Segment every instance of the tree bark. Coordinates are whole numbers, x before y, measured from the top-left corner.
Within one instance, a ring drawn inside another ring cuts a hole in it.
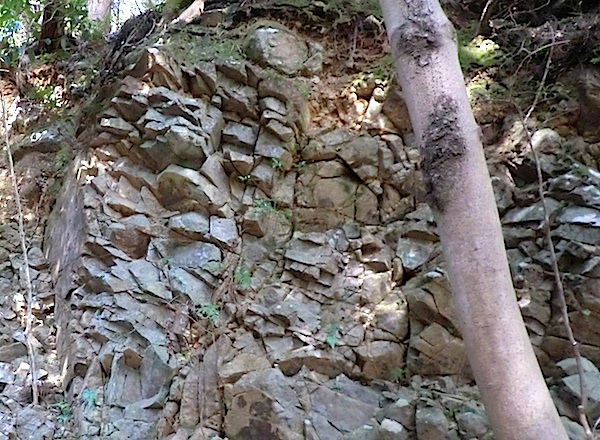
[[[429,203],[435,213],[455,306],[469,360],[497,440],[564,440],[568,438],[549,393],[532,348],[518,306],[507,261],[500,222],[478,128],[471,110],[458,60],[454,28],[445,15],[437,0],[380,0],[400,82],[403,89],[415,136],[420,146]]]
[[[87,0],[88,18],[92,21],[104,21],[109,19],[111,11],[112,4],[112,0]],[[109,24],[109,30],[110,28],[110,22]]]
[[[43,15],[39,42],[40,52],[44,53],[56,51],[59,47],[60,43],[60,39],[64,36],[63,19],[59,6],[59,0],[50,0],[46,2],[43,11]]]

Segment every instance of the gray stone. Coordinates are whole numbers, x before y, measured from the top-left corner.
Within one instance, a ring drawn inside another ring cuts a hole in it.
[[[243,117],[247,117],[253,120],[258,120],[258,94],[256,89],[235,81],[221,74],[219,77],[219,95],[222,99],[221,109],[224,111],[234,113]]]
[[[100,122],[100,127],[112,134],[121,137],[125,137],[131,132],[137,131],[133,125],[121,118],[103,118]]]
[[[435,323],[428,326],[416,336],[411,337],[407,359],[407,365],[410,371],[415,374],[430,375],[461,375],[466,377],[470,377],[469,366],[464,348],[464,344],[461,339],[451,335],[445,328]]]
[[[244,49],[249,59],[263,65],[269,66],[282,72],[289,75],[299,72],[308,58],[309,54],[307,44],[283,26],[277,24],[277,27],[273,26],[265,26],[254,29],[247,39]]]
[[[219,371],[219,376],[224,383],[234,383],[245,374],[253,371],[270,369],[272,364],[263,356],[250,353],[241,353],[223,366]]]
[[[256,143],[255,154],[272,159],[277,159],[281,164],[283,170],[287,171],[291,168],[293,160],[292,155],[288,150],[285,143],[267,131],[261,130]]]
[[[418,440],[449,440],[449,423],[441,409],[436,407],[424,407],[426,408],[421,408],[416,411],[416,429]]]
[[[0,362],[11,362],[16,359],[27,355],[27,348],[23,343],[19,342],[15,342],[1,346],[0,347]]]
[[[597,420],[600,416],[600,374],[596,371],[589,371],[584,373],[584,384],[587,397],[587,410],[591,420]],[[562,397],[574,407],[579,404],[581,400],[580,385],[580,380],[579,375],[572,375],[562,379],[562,386],[559,393]]]
[[[428,262],[434,251],[434,243],[424,240],[401,238],[398,241],[396,249],[396,254],[402,261],[404,269],[411,271],[414,271],[423,265]]]
[[[243,376],[234,384],[225,386],[225,403],[227,407],[224,430],[228,438],[245,438],[249,439],[268,438],[264,435],[279,439],[292,440],[300,440],[305,437],[302,435],[305,415],[301,409],[301,405],[296,394],[291,386],[292,381],[288,379],[276,368],[249,372]],[[285,401],[285,405],[280,404]]]
[[[243,147],[249,148],[249,151],[253,151],[254,146],[257,140],[258,134],[258,130],[254,127],[234,122],[228,122],[224,129],[222,136],[224,141]]]
[[[169,270],[170,283],[175,293],[189,297],[194,305],[197,306],[205,305],[211,303],[212,289],[203,281],[194,276],[182,268],[176,267]]]
[[[491,428],[488,420],[484,413],[478,413],[470,411],[466,412],[461,412],[455,415],[455,417],[460,433],[467,438],[488,439],[492,438]]]
[[[579,206],[571,206],[564,209],[557,217],[557,221],[565,223],[571,223],[587,225],[594,227],[600,227],[600,211],[591,208]]]
[[[132,262],[128,265],[128,269],[142,290],[153,295],[168,301],[172,300],[172,294],[165,284],[160,278],[160,271],[150,262],[143,260],[137,260]]]
[[[193,268],[204,268],[207,264],[222,261],[221,252],[217,246],[209,243],[196,242],[177,247],[172,250],[170,256],[171,260],[170,264],[176,267]]]
[[[180,164],[192,166],[197,169],[203,164],[206,159],[207,154],[210,154],[212,148],[208,147],[208,138],[199,135],[188,128],[178,125],[174,125],[165,133],[164,137],[172,152],[179,158],[181,158]]]
[[[234,219],[227,219],[215,217],[214,216],[210,218],[210,228],[209,235],[217,244],[230,249],[235,248],[239,241],[239,237],[236,222]]]
[[[382,421],[379,430],[378,440],[407,440],[409,437],[409,432],[403,425],[396,421],[387,418]]]
[[[362,373],[366,379],[370,380],[379,379],[391,379],[391,374],[394,369],[399,367],[399,360],[404,359],[405,347],[398,343],[387,341],[375,341],[371,342],[366,342],[355,350],[362,366]]]
[[[15,146],[13,150],[13,158],[16,162],[21,160],[25,155],[33,152],[50,153],[59,151],[68,140],[68,129],[61,125],[57,124],[35,132],[30,135],[24,140]]]
[[[340,437],[340,434],[347,433],[355,430],[368,423],[375,414],[378,408],[377,404],[363,401],[359,398],[353,396],[349,396],[344,393],[343,387],[338,391],[324,386],[320,386],[311,394],[311,398],[313,414],[313,423],[320,437],[331,439]]]
[[[158,191],[161,202],[169,209],[185,211],[204,210],[208,209],[212,212],[218,212],[227,202],[226,194],[224,194],[205,177],[201,175],[198,171],[176,165],[169,165],[158,177]]]
[[[578,368],[577,362],[575,358],[568,358],[556,363],[556,367],[557,367],[561,370],[561,374],[565,376],[577,375],[579,373]],[[589,360],[585,358],[581,358],[582,366],[584,372],[600,373],[597,367]]]
[[[584,440],[588,439],[587,434],[586,436],[585,429],[581,425],[573,421],[566,417],[561,417],[561,420],[564,427],[570,440]]]
[[[181,234],[195,239],[203,237],[207,235],[209,231],[209,221],[207,217],[197,212],[189,212],[180,215],[174,216],[169,219],[169,228],[170,228]]]
[[[127,122],[136,122],[146,112],[149,105],[147,97],[140,95],[135,95],[130,98],[115,97],[111,100],[111,104]]]

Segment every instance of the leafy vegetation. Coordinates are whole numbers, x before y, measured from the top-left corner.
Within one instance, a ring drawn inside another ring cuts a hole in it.
[[[337,344],[339,340],[339,323],[334,322],[329,324],[326,334],[326,341],[333,350]]]
[[[40,38],[42,28],[41,25],[45,2],[30,2],[23,0],[5,0],[0,3],[0,64],[9,67],[13,67],[31,42]],[[69,37],[81,38],[85,40],[96,40],[101,37],[106,24],[99,22],[93,22],[88,19],[87,0],[61,0],[54,2],[53,14],[60,18],[65,35],[60,42],[59,46],[64,50],[68,50],[68,41]],[[42,44],[49,44],[52,42],[45,40]]]
[[[503,60],[505,56],[499,45],[492,40],[479,36],[473,37],[474,32],[478,24],[474,22],[468,25],[457,32],[459,61],[462,69],[465,70],[474,67],[488,67],[499,64]]]
[[[70,404],[66,401],[62,401],[51,404],[51,408],[59,412],[56,418],[59,423],[65,423],[69,421],[72,417],[72,410]]]
[[[393,369],[390,373],[391,380],[394,382],[398,382],[403,379],[404,379],[406,374],[406,370],[403,368],[398,367]]]
[[[251,273],[248,267],[244,264],[240,264],[237,268],[234,275],[234,281],[242,288],[247,288],[251,286]]]
[[[208,319],[212,327],[216,327],[218,325],[219,317],[220,310],[218,306],[212,303],[208,303],[199,306],[198,311],[200,314]]]
[[[97,390],[89,389],[91,388],[86,388],[81,394],[81,400],[87,407],[95,405],[97,393]]]
[[[278,171],[282,170],[284,166],[282,161],[280,159],[276,158],[271,158],[271,167],[276,170]]]

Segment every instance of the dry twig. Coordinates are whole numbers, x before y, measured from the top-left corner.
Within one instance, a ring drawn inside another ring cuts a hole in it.
[[[550,69],[554,45],[554,41],[549,47],[549,52],[543,76],[535,96],[534,101],[524,117],[519,107],[515,104],[525,132],[527,137],[528,143],[533,155],[536,167],[539,198],[542,204],[544,219],[544,232],[550,254],[552,267],[561,310],[562,317],[569,341],[572,347],[574,357],[576,361],[579,379],[581,400],[578,409],[580,422],[584,428],[587,440],[593,440],[594,436],[586,415],[587,399],[587,392],[585,388],[583,363],[578,341],[575,338],[570,322],[563,284],[557,258],[552,240],[550,219],[549,212],[544,194],[544,182],[539,157],[532,143],[532,136],[526,124],[537,104],[544,87],[547,76]]]
[[[22,252],[23,254],[23,262],[27,291],[27,304],[26,321],[25,336],[31,370],[32,383],[33,405],[39,405],[39,396],[37,384],[35,358],[35,354],[32,341],[33,336],[32,331],[33,315],[32,311],[33,297],[33,291],[32,287],[24,228],[23,213],[18,188],[17,180],[10,145],[8,130],[7,115],[5,102],[3,94],[0,91],[0,99],[2,106],[2,112],[5,140],[7,154],[18,217],[18,226]]]

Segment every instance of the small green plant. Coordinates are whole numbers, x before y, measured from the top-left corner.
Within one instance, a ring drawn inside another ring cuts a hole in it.
[[[51,169],[54,175],[60,173],[65,170],[65,169],[71,161],[71,152],[67,149],[63,148],[56,153],[54,157],[51,165]]]
[[[72,415],[72,411],[70,405],[67,401],[61,401],[55,403],[51,405],[51,409],[52,408],[58,411],[57,421],[61,423],[66,423],[71,419]]]
[[[275,170],[279,171],[283,170],[284,166],[282,161],[280,159],[273,157],[275,158],[271,158],[271,167]]]
[[[326,333],[326,341],[333,350],[337,344],[339,340],[339,323],[330,323]]]
[[[300,93],[305,99],[309,99],[312,95],[312,91],[310,87],[307,84],[303,83],[297,83],[297,88]]]
[[[218,325],[219,317],[220,310],[218,306],[212,303],[208,303],[199,306],[198,311],[200,314],[208,319],[212,327],[216,327]]]
[[[276,212],[277,210],[275,205],[271,200],[267,200],[260,198],[256,198],[254,202],[254,207],[259,214],[264,214],[268,212]]]
[[[472,22],[457,32],[459,62],[463,70],[473,67],[488,67],[499,63],[504,59],[505,55],[498,44],[492,40],[484,38],[480,36],[473,37],[478,24],[476,22]]]
[[[406,372],[404,368],[403,368],[398,367],[393,369],[390,373],[391,379],[394,382],[398,382],[403,379],[405,378]]]
[[[247,288],[251,286],[251,273],[248,267],[244,264],[240,264],[237,268],[234,275],[234,281],[242,288]]]
[[[237,179],[244,183],[249,183],[253,178],[253,176],[248,174],[249,175],[240,175],[236,178],[239,178]]]
[[[97,391],[92,389],[86,388],[81,394],[81,399],[84,404],[89,407],[94,406],[96,401]]]
[[[43,104],[46,108],[50,109],[54,109],[59,107],[59,103],[55,93],[56,91],[56,86],[50,85],[48,86],[37,86],[32,88],[27,91],[26,95],[29,100]]]
[[[342,387],[339,382],[339,377],[341,376],[337,376],[334,383],[330,386],[330,389],[334,391],[341,391],[342,389]]]
[[[296,171],[300,172],[305,171],[308,166],[308,165],[307,161],[303,160],[294,164],[293,167]]]
[[[203,269],[215,276],[221,275],[225,270],[226,268],[224,263],[219,261],[210,261],[203,265],[202,268]]]

